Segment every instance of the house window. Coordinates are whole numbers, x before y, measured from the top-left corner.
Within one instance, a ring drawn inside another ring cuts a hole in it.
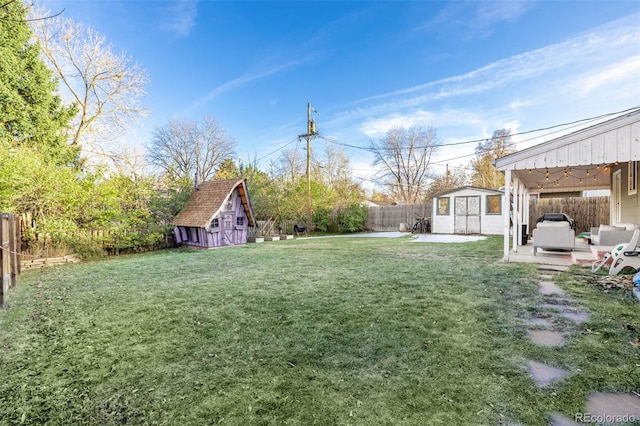
[[[628,195],[633,195],[637,194],[638,178],[638,161],[628,161]]]
[[[211,228],[215,228],[219,227],[219,220],[218,218],[214,218],[211,222]]]
[[[498,215],[501,214],[501,203],[502,195],[486,195],[486,213],[489,215],[494,214]]]
[[[244,217],[240,216],[236,218],[236,225],[239,226],[243,226],[244,224]]]
[[[437,214],[440,215],[449,215],[450,213],[450,208],[449,197],[443,197],[437,199]]]

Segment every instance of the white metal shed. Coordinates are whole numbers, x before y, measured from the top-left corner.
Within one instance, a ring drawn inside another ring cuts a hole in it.
[[[503,233],[504,192],[499,190],[466,186],[438,194],[432,199],[432,232],[444,234],[482,234],[499,235]]]

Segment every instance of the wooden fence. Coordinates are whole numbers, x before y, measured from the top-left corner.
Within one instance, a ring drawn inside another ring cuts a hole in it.
[[[590,231],[591,227],[609,223],[609,197],[601,197],[544,198],[530,200],[529,221],[531,231],[535,225],[537,218],[546,213],[554,212],[559,213],[565,213],[575,220],[577,233]],[[409,230],[415,222],[416,215],[431,219],[431,203],[424,204],[381,206],[368,207],[368,218],[365,224],[365,229],[373,231],[396,231],[400,229],[400,224],[405,223]]]
[[[21,238],[20,233],[20,223],[18,218],[11,214],[4,213],[0,213],[0,277],[1,281],[0,292],[0,307],[4,307],[7,292],[9,287],[15,287],[17,282],[17,276],[20,272],[19,250]]]
[[[416,221],[416,215],[431,220],[431,203],[424,204],[402,205],[380,206],[373,206],[368,208],[368,217],[365,225],[365,229],[373,231],[396,231],[400,230],[400,224],[404,223],[409,230]]]
[[[537,219],[545,213],[564,213],[575,220],[577,234],[590,231],[590,228],[602,224],[609,224],[610,208],[610,201],[609,197],[604,196],[602,197],[582,197],[560,198],[549,198],[531,199],[529,207],[529,218],[530,228],[533,229]]]

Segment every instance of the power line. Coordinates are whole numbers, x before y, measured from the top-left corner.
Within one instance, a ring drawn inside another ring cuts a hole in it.
[[[582,124],[591,122],[616,115],[633,112],[639,110],[640,106],[634,107],[619,111],[560,124],[511,134],[508,136],[519,136],[563,127],[564,129],[553,131],[516,142],[514,144],[520,144],[546,136],[552,135],[561,131],[577,127]],[[364,147],[344,142],[318,134],[318,138],[330,143],[352,149],[372,153],[378,151],[373,147]],[[431,164],[441,166],[445,163],[473,156],[492,151],[488,149],[469,154],[436,161]],[[487,141],[488,137],[481,139],[477,139],[464,141],[442,145],[442,147],[456,146]],[[299,136],[281,147],[259,158],[257,161],[261,160],[283,149],[298,140]],[[427,147],[413,147],[413,149],[422,149]]]
[[[299,138],[297,137],[295,138],[289,142],[273,151],[257,159],[256,162],[261,160],[265,158],[270,156],[275,153],[282,150],[293,143],[299,140]]]
[[[640,106],[630,108],[620,111],[587,118],[574,121],[536,129],[511,134],[508,136],[517,136],[524,135],[547,130],[556,129],[560,127],[564,127],[564,129],[554,131],[516,142],[513,144],[519,144],[533,140],[541,137],[548,136],[561,131],[576,127],[582,124],[591,122],[612,116],[632,112],[638,110]],[[318,137],[332,143],[354,149],[370,152],[374,152],[379,151],[372,147],[364,147],[338,141],[334,139],[323,136]],[[474,153],[442,160],[435,161],[434,164],[443,163],[473,156],[479,153],[491,152],[491,149],[486,149]],[[489,138],[476,139],[441,145],[441,147],[445,147],[456,146],[487,141]],[[416,146],[409,148],[397,148],[401,150],[406,149],[424,149],[428,146]]]
[[[577,120],[571,122],[559,124],[547,127],[516,133],[510,134],[510,136],[517,136],[524,135],[532,133],[554,129],[559,127],[570,126],[575,127],[574,125],[585,123],[612,116],[613,115],[622,114],[634,111],[640,109],[640,106],[636,106],[631,108],[617,112],[609,113],[598,116]],[[483,142],[488,140],[490,138],[484,138],[480,139],[459,142],[447,144],[446,146],[452,146]],[[546,136],[545,134],[540,136]],[[552,132],[551,134],[556,132]]]

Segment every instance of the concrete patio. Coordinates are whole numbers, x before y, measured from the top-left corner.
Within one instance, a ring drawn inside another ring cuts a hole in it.
[[[509,254],[509,262],[526,263],[535,263],[543,265],[566,266],[577,265],[590,268],[596,260],[602,259],[605,253],[610,251],[613,247],[605,246],[596,246],[590,245],[584,240],[580,238],[576,238],[575,247],[574,251],[560,250],[550,250],[538,249],[537,253],[534,257],[533,250],[533,244],[531,240],[525,245],[518,246],[518,252],[511,250]]]

